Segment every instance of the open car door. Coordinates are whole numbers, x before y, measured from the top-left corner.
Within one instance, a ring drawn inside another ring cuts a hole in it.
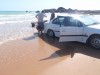
[[[77,21],[77,20],[72,18],[68,18],[66,22],[68,22],[70,23],[66,23],[66,25],[65,26],[61,26],[60,29],[60,37],[59,42],[63,42],[72,41],[82,41],[83,40],[84,32],[84,28],[81,22]]]

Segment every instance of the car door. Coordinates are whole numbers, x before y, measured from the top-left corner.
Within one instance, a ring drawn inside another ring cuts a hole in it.
[[[54,31],[55,35],[59,37],[60,35],[60,28],[63,22],[64,18],[63,15],[62,17],[58,17],[53,20],[52,23],[52,30]]]
[[[65,21],[65,25],[60,27],[60,37],[59,41],[61,42],[70,41],[82,41],[84,34],[84,28],[81,22],[76,19],[75,19],[71,17],[66,17]]]

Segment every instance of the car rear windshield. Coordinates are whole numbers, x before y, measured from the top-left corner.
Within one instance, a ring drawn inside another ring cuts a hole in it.
[[[79,17],[82,18],[80,20],[86,25],[93,25],[98,24],[100,23],[96,21],[96,20],[89,16],[83,16]]]

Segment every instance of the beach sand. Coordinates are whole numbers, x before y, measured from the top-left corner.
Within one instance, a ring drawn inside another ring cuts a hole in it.
[[[44,35],[42,35],[38,36],[35,32],[35,34],[29,37],[24,38],[22,39],[10,41],[1,45],[0,46],[0,75],[100,75],[100,51],[96,50],[93,49],[83,44],[77,43],[60,43],[58,42],[58,38],[54,39],[55,38],[50,38]]]

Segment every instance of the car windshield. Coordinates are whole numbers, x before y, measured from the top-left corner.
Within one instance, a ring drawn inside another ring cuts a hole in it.
[[[85,25],[92,25],[99,24],[99,22],[98,22],[94,19],[92,17],[86,16],[81,16],[80,19]]]

